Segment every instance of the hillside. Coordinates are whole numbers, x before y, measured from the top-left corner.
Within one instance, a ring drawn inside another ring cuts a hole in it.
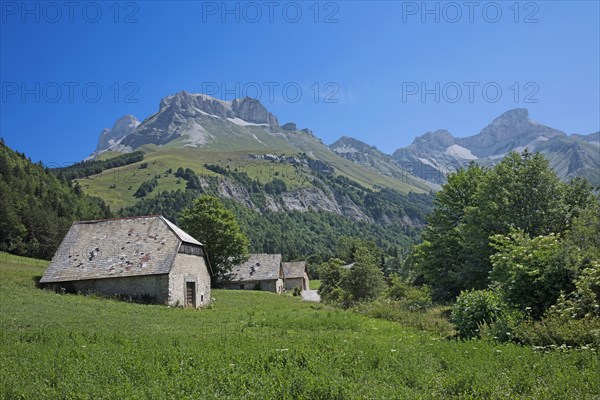
[[[431,207],[432,197],[430,193],[435,186],[404,173],[394,165],[392,173],[356,163],[335,153],[308,129],[298,129],[293,122],[279,126],[279,121],[256,100],[245,98],[227,102],[206,95],[181,92],[161,100],[158,111],[141,122],[131,115],[120,118],[112,127],[101,132],[97,149],[88,161],[53,172],[75,177],[86,193],[103,199],[121,215],[162,214],[176,222],[180,211],[191,204],[200,193],[221,197],[236,213],[244,230],[250,238],[253,251],[281,252],[288,257],[314,255],[331,256],[336,242],[341,236],[361,234],[385,247],[406,247],[415,241]]]
[[[11,150],[0,138],[0,249],[17,254],[30,255],[42,258],[50,258],[53,254],[73,221],[83,219],[93,219],[109,217],[113,214],[100,198],[85,195],[78,184],[74,185],[62,176],[56,176],[39,164],[33,164],[25,155]]]
[[[127,303],[88,296],[62,294],[36,289],[35,282],[44,271],[44,265],[34,260],[20,259],[0,252],[0,357],[3,367],[0,371],[0,397],[8,399],[23,398],[177,398],[280,399],[427,398],[593,398],[600,392],[599,359],[591,350],[543,352],[511,344],[497,345],[478,340],[460,342],[406,327],[401,324],[367,317],[355,313],[299,301],[297,297],[252,291],[214,291],[215,302],[209,309],[197,310]]]

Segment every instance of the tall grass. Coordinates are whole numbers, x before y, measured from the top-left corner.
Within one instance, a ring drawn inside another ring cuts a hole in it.
[[[35,279],[43,273],[44,266],[1,261],[0,269],[0,397],[7,399],[130,399],[209,399],[214,398],[255,399],[331,399],[372,398],[384,399],[443,398],[536,398],[593,399],[600,395],[600,360],[594,351],[541,352],[511,344],[498,345],[476,340],[463,342],[444,340],[439,336],[393,322],[301,301],[296,297],[251,291],[214,291],[215,302],[207,309],[197,310],[127,303],[87,296],[63,295],[35,288]]]

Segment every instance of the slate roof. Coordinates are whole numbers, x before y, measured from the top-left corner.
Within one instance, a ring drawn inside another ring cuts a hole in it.
[[[296,262],[284,262],[283,265],[284,279],[296,278],[303,278],[306,271],[306,261],[298,261]]]
[[[40,282],[59,282],[106,278],[138,276],[169,273],[181,242],[201,246],[203,245],[162,216],[145,216],[129,218],[75,222],[67,233]]]
[[[268,280],[276,280],[283,277],[281,273],[281,254],[270,254],[260,253],[258,254],[250,254],[248,261],[240,265],[233,267],[231,272],[229,282],[242,282]]]

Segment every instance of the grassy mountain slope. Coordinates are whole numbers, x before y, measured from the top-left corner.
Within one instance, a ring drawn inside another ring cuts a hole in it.
[[[376,171],[368,169],[351,161],[340,157],[325,147],[311,146],[308,140],[296,139],[294,146],[289,148],[249,149],[234,151],[220,151],[191,147],[177,147],[175,143],[161,147],[154,145],[144,145],[139,149],[146,152],[145,159],[141,162],[118,168],[106,170],[99,174],[79,180],[86,193],[103,198],[114,210],[135,204],[139,200],[132,195],[141,183],[170,169],[175,170],[180,167],[190,168],[200,175],[215,176],[213,172],[206,169],[205,164],[216,164],[232,170],[245,171],[251,179],[256,179],[263,183],[270,181],[275,177],[283,179],[290,188],[311,186],[306,180],[309,172],[297,169],[288,163],[273,162],[263,159],[253,158],[249,155],[258,155],[271,154],[291,156],[297,155],[299,149],[315,158],[326,162],[335,169],[337,174],[347,177],[369,188],[381,187],[390,188],[406,194],[410,191],[418,193],[428,193],[431,187],[408,176],[406,181],[382,175]],[[162,191],[179,189],[176,178],[172,176],[160,179],[157,189],[149,197],[155,196]],[[139,169],[141,163],[148,163],[148,168]]]

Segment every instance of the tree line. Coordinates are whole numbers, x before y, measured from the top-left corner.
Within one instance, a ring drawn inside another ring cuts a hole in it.
[[[363,242],[356,243],[354,255],[327,260],[320,268],[322,284],[320,291],[325,300],[346,307],[383,298],[388,299],[385,313],[407,299],[421,299],[420,305],[452,304],[451,318],[461,338],[481,337],[539,345],[598,345],[600,328],[600,199],[590,184],[582,179],[575,179],[568,183],[561,182],[541,154],[512,153],[493,168],[488,169],[475,164],[449,175],[447,184],[436,194],[433,211],[421,236],[421,242],[414,246],[409,256],[401,261],[400,274],[385,278],[384,270],[377,261],[377,251]],[[339,267],[350,259],[354,262],[351,268]]]
[[[0,250],[19,255],[47,259],[52,257],[73,221],[78,220],[108,218],[112,216],[112,212],[102,199],[85,195],[78,184],[74,184],[63,175],[56,175],[40,163],[35,164],[23,154],[10,149],[0,139]]]

